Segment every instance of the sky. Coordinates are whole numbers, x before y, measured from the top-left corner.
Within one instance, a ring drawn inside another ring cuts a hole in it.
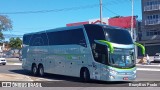
[[[12,30],[3,32],[6,36],[6,34],[13,35],[22,35],[26,33],[41,31],[59,27],[64,27],[69,23],[79,22],[86,21],[90,19],[94,19],[99,18],[99,11],[100,13],[99,5],[99,1],[101,0],[0,0],[0,15],[7,15],[8,18],[11,19],[13,25],[13,29]],[[131,16],[131,0],[102,0],[103,6],[103,17],[126,16]],[[134,0],[134,15],[138,15],[138,20],[142,20],[141,7],[141,0]],[[9,37],[6,37],[7,41]]]

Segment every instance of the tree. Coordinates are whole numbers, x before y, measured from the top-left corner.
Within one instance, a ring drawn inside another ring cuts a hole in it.
[[[0,31],[6,31],[12,29],[12,25],[11,21],[7,16],[1,15],[0,16]]]
[[[0,41],[1,43],[3,39],[4,41],[4,37],[2,32],[0,32]]]
[[[12,28],[12,23],[10,19],[6,16],[2,15],[0,15],[0,41],[1,43],[4,38],[2,31],[5,31],[13,29]]]
[[[16,38],[10,38],[9,45],[11,48],[16,49],[21,49],[22,47],[21,48],[22,44],[22,40],[18,37]]]

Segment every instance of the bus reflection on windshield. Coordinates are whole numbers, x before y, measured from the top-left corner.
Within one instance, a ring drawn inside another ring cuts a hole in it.
[[[121,53],[119,52],[116,53],[115,51],[115,53],[110,55],[110,64],[114,66],[121,67],[126,67],[133,66],[134,65],[133,54],[129,54],[122,52]]]

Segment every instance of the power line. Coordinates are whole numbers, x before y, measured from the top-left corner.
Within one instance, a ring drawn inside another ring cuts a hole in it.
[[[68,11],[75,10],[85,9],[97,7],[99,6],[99,4],[95,4],[93,5],[89,5],[76,7],[66,8],[60,9],[46,10],[33,11],[29,11],[15,12],[8,12],[0,13],[1,14],[30,14],[39,13],[43,13],[56,12]]]
[[[120,16],[120,15],[107,8],[105,7],[107,6],[103,6],[103,8],[107,9],[108,11],[118,16]]]
[[[86,6],[72,7],[71,8],[53,9],[52,10],[39,10],[40,11],[2,12],[2,13],[0,13],[0,14],[34,14],[34,13],[49,13],[49,12],[62,12],[62,11],[80,10],[80,9],[88,9],[88,8],[94,8],[94,7],[98,7],[99,6],[99,4],[87,5]],[[117,4],[120,4],[119,1],[118,2],[117,1],[111,1],[111,2],[109,2],[110,4],[109,5],[111,5],[111,4],[116,4],[117,5]],[[113,11],[109,10],[110,11],[114,13]],[[105,3],[103,5],[106,5]],[[123,0],[124,3],[124,0]],[[125,0],[125,1],[127,1]],[[130,0],[129,0],[130,1]],[[125,2],[126,3],[126,2]]]

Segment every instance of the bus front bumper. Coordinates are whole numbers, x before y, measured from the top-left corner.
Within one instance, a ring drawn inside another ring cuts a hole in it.
[[[119,75],[114,76],[116,75],[109,75],[109,79],[108,77],[109,80],[107,81],[131,81],[136,79],[136,75],[121,75],[123,76]]]
[[[102,72],[102,75],[101,80],[110,81],[132,81],[136,79],[136,68],[128,69],[129,70],[123,69],[118,69],[112,68],[108,68],[106,71],[108,72]]]

